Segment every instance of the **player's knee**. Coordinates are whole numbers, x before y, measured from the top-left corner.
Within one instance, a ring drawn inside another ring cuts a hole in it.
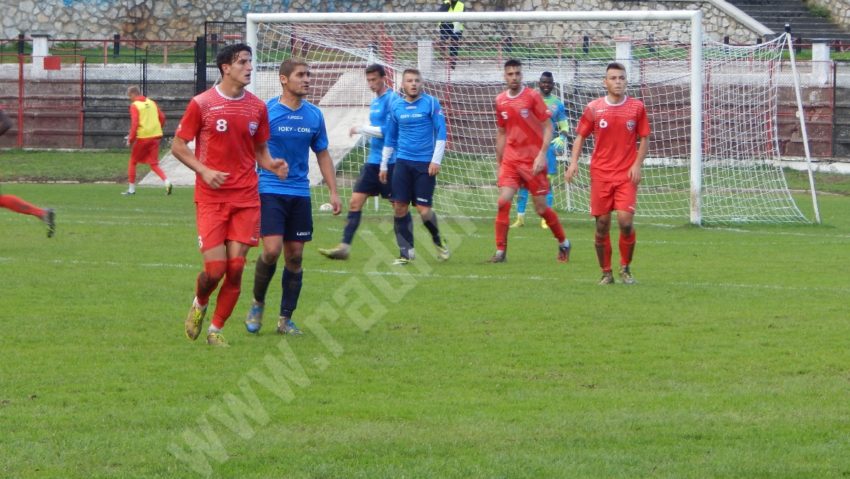
[[[299,254],[295,255],[286,258],[286,268],[291,271],[297,272],[301,270],[303,261],[303,255]]]
[[[633,225],[633,223],[629,222],[628,223],[622,224],[619,225],[621,234],[625,236],[631,236],[634,230]]]
[[[227,269],[226,263],[223,261],[213,261],[205,263],[203,274],[203,281],[217,284],[225,276]]]
[[[508,209],[509,210],[511,206],[511,201],[505,198],[501,197],[499,197],[497,201],[497,207],[500,211],[504,209]]]

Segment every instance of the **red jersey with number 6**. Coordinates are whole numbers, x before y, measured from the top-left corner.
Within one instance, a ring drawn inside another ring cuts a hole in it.
[[[259,201],[255,146],[266,142],[270,135],[268,116],[265,103],[246,90],[240,98],[229,98],[214,87],[194,97],[190,102],[176,131],[176,135],[187,142],[195,139],[195,157],[207,167],[230,174],[220,188],[214,189],[209,186],[196,174],[195,201],[199,203],[228,203],[238,206],[256,205]]]
[[[605,96],[589,102],[579,122],[577,133],[585,138],[592,134],[594,138],[594,147],[590,165],[590,173],[592,178],[598,181],[617,182],[628,180],[628,173],[637,158],[637,138],[649,136],[651,130],[643,102],[627,96],[618,104],[610,104]]]
[[[542,148],[543,134],[543,126],[541,122],[550,118],[551,114],[542,97],[537,91],[523,86],[522,91],[514,97],[509,96],[509,91],[501,92],[496,98],[496,122],[499,128],[504,128],[506,136],[506,141],[502,157],[502,162],[517,162],[531,166]]]

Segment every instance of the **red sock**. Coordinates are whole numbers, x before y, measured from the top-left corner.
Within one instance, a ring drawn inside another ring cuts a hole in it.
[[[622,266],[627,266],[631,263],[636,241],[636,231],[632,228],[631,234],[627,236],[620,232],[619,240],[620,262]]]
[[[18,213],[35,216],[39,218],[43,218],[45,214],[45,210],[27,202],[16,196],[12,195],[0,195],[0,207],[6,208]]]
[[[565,239],[565,234],[562,226],[557,215],[551,207],[547,207],[547,208],[541,216],[545,220],[551,231],[558,241],[560,245]]]
[[[135,183],[136,177],[136,162],[131,160],[128,167],[128,183],[131,184]]]
[[[498,212],[495,221],[495,229],[496,249],[498,250],[505,251],[507,246],[507,240],[510,222],[510,218],[511,202],[505,201],[499,199],[497,204],[498,206]]]
[[[199,304],[203,306],[208,304],[210,296],[217,286],[219,282],[225,274],[226,270],[226,261],[220,260],[205,261],[204,266],[204,271],[199,274],[196,283],[196,295]]]
[[[245,263],[245,257],[230,258],[227,262],[226,274],[221,288],[218,294],[215,311],[211,323],[215,328],[222,329],[225,323],[230,316],[238,300],[241,290],[242,274]]]
[[[605,272],[611,272],[611,265],[612,249],[609,235],[601,236],[595,234],[595,246],[600,267]]]
[[[150,165],[151,170],[162,180],[166,182],[167,178],[163,170],[162,170],[158,164],[152,164],[154,165]]]

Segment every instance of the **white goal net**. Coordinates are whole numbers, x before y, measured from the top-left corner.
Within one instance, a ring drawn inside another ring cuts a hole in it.
[[[368,152],[368,140],[347,135],[350,127],[367,123],[372,95],[365,82],[365,67],[373,62],[385,66],[391,86],[398,90],[402,70],[417,67],[422,73],[426,92],[440,99],[447,120],[447,150],[435,195],[435,207],[444,213],[486,216],[495,213],[496,187],[494,98],[505,89],[502,66],[509,57],[522,61],[525,85],[534,89],[543,71],[553,73],[556,95],[565,103],[572,135],[586,103],[605,94],[602,84],[606,65],[615,60],[627,66],[630,95],[644,101],[653,130],[638,199],[640,216],[688,220],[695,223],[808,222],[789,190],[779,160],[783,147],[779,134],[782,121],[800,130],[795,104],[781,101],[795,98],[792,71],[782,51],[787,49],[785,36],[757,46],[733,46],[702,41],[699,12],[553,12],[466,14],[447,18],[445,14],[249,14],[247,39],[256,49],[253,91],[265,100],[281,93],[277,72],[280,62],[295,55],[309,62],[312,76],[308,100],[323,109],[342,197],[347,197]],[[588,140],[578,179],[568,185],[562,180],[570,150],[559,157],[553,187],[555,209],[562,211],[589,212],[588,164],[594,141]],[[454,19],[463,21],[463,35],[455,35],[456,25],[440,23]],[[315,187],[315,205],[325,201],[326,189]],[[313,186],[322,184],[317,167],[310,168]]]

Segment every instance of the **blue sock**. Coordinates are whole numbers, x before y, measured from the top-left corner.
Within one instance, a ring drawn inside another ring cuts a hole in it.
[[[426,220],[423,220],[423,223],[429,231],[432,237],[432,239],[435,245],[442,246],[442,242],[437,224],[437,217],[435,212],[432,209],[430,212],[430,218]]]
[[[553,193],[550,188],[550,191],[547,193],[546,200],[547,207],[552,207],[553,201]]]
[[[360,223],[362,212],[360,211],[351,211],[348,213],[347,220],[343,235],[342,243],[350,245],[351,244],[356,231],[358,228]]]
[[[265,298],[268,287],[276,270],[276,263],[270,264],[265,263],[263,260],[262,254],[259,254],[255,268],[255,273],[253,291],[253,295],[255,300],[261,303],[265,303]]]
[[[397,243],[399,247],[401,255],[409,258],[409,250],[413,248],[414,244],[414,239],[412,227],[412,219],[409,211],[404,217],[394,217],[394,227]]]
[[[302,286],[303,270],[299,272],[295,273],[284,267],[282,282],[282,287],[283,291],[282,295],[281,304],[280,315],[291,319],[293,313],[296,308]]]
[[[517,214],[524,214],[525,212],[528,199],[528,190],[525,188],[520,188],[517,197]]]

